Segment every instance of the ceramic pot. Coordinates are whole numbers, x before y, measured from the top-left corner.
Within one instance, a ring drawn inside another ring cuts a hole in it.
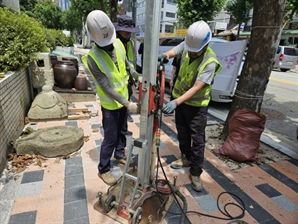
[[[75,81],[74,86],[77,90],[87,90],[88,86],[88,81],[86,75],[81,74],[77,76]]]
[[[58,60],[54,68],[54,76],[57,87],[64,89],[70,89],[74,87],[74,83],[77,75],[77,70],[74,65],[71,61],[60,61]]]
[[[50,54],[50,57],[52,68],[54,68],[58,60],[58,57],[56,55],[52,54]]]
[[[79,73],[78,62],[76,58],[63,56],[62,59],[62,60],[66,61],[70,61],[73,62],[73,63],[77,70],[77,75]]]

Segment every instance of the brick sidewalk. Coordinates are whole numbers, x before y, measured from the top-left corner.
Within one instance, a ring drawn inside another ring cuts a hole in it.
[[[108,187],[102,180],[97,177],[97,168],[100,145],[103,138],[102,133],[100,105],[96,101],[74,103],[69,107],[87,107],[89,111],[98,110],[100,115],[87,120],[61,121],[54,121],[33,123],[28,125],[35,130],[60,125],[75,126],[84,129],[84,136],[89,136],[77,154],[65,160],[55,158],[44,161],[41,167],[32,163],[18,178],[8,180],[18,185],[14,193],[10,211],[8,201],[2,200],[4,191],[0,191],[1,201],[0,208],[6,207],[5,211],[1,209],[0,217],[5,216],[4,211],[8,212],[3,223],[33,224],[58,223],[73,224],[118,223],[108,216],[97,211],[93,207],[97,200],[98,192],[107,192]],[[163,117],[160,152],[161,160],[168,178],[173,181],[174,176],[178,176],[177,183],[181,192],[186,198],[189,210],[215,216],[224,217],[218,209],[216,201],[221,192],[230,192],[238,196],[245,203],[245,216],[241,219],[249,223],[276,223],[297,224],[298,216],[298,161],[293,159],[257,166],[233,170],[206,149],[205,156],[205,161],[202,179],[204,190],[199,193],[192,190],[187,169],[174,170],[170,168],[169,164],[181,155],[177,143],[175,126],[173,117]],[[165,217],[162,223],[179,223],[181,212],[174,201]],[[214,223],[219,224],[229,222],[225,220],[221,220],[193,214],[189,214],[188,217],[191,223]],[[134,123],[129,123],[129,130],[133,132],[133,137],[138,138],[140,124],[139,115],[133,115]],[[226,203],[232,202],[240,204],[232,195],[224,195],[219,202],[219,206],[223,209]],[[121,177],[124,166],[113,163],[112,171],[116,178]],[[209,115],[208,124],[213,125],[218,122],[215,118]],[[234,215],[240,215],[240,209],[227,209]],[[137,162],[138,149],[134,149],[132,158]],[[142,221],[146,222],[148,217],[143,217]]]

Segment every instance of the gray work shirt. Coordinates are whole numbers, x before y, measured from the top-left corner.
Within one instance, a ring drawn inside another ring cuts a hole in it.
[[[98,67],[95,61],[89,56],[88,57],[88,66],[90,70],[97,82],[106,93],[107,94],[116,101],[123,105],[124,106],[130,102],[127,100],[113,89],[110,85],[106,76]],[[137,79],[140,74],[135,71],[131,66],[126,58],[125,60],[127,72],[131,74],[134,79]],[[113,48],[114,49],[110,51],[106,51],[106,52],[111,58],[115,64],[115,65],[119,70],[118,66],[115,49]]]
[[[216,67],[216,63],[214,62],[209,63],[211,64],[206,65],[206,66],[202,72],[197,78],[196,80],[199,81],[201,81],[208,85],[210,85],[212,83],[214,72],[215,74]],[[185,47],[185,40],[178,45],[173,48],[175,55],[177,55],[182,54]]]

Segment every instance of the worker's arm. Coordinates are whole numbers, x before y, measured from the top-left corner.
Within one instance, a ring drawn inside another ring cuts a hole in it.
[[[179,105],[183,103],[192,97],[205,86],[205,83],[201,81],[196,81],[193,87],[192,87],[186,92],[181,96],[176,99],[177,106],[178,105]]]
[[[182,42],[178,45],[171,49],[163,53],[163,54],[167,55],[168,60],[169,59],[175,57],[177,55],[182,54],[182,53],[184,49],[184,44],[185,42],[184,41]]]
[[[88,66],[90,70],[97,82],[106,93],[112,98],[121,104],[126,107],[128,107],[129,101],[127,100],[113,89],[109,83],[109,82],[105,74],[99,69],[97,65],[91,57],[88,57]]]
[[[181,104],[193,97],[195,94],[207,85],[211,85],[213,78],[215,72],[216,64],[217,63],[213,62],[209,64],[208,64],[202,72],[197,78],[196,81],[193,86],[189,89],[182,95],[166,104],[167,105],[163,108],[163,112],[166,113],[170,113],[175,110],[176,107]]]
[[[216,67],[216,63],[215,62],[211,62],[213,63],[208,64],[202,72],[197,78],[195,84],[187,91],[181,96],[176,99],[177,106],[183,103],[192,97],[199,91],[207,85],[211,85],[215,71]]]
[[[135,79],[133,80],[137,80],[141,82],[141,76],[142,78],[141,74],[140,74],[132,67],[127,58],[125,60],[126,65],[126,69],[129,74],[131,74],[131,76]]]

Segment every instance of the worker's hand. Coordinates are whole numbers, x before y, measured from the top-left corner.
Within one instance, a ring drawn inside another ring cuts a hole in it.
[[[142,76],[140,76],[142,75],[138,76],[138,82],[141,83],[142,83]]]
[[[158,57],[158,61],[159,61],[163,63],[167,63],[169,60],[168,55],[164,53],[160,54]]]
[[[137,104],[133,102],[129,102],[128,106],[127,107],[127,108],[131,113],[136,114],[137,114],[138,110],[138,105]]]
[[[176,100],[173,100],[168,103],[166,105],[163,109],[163,112],[166,114],[172,113],[175,109],[177,106],[178,105]]]

